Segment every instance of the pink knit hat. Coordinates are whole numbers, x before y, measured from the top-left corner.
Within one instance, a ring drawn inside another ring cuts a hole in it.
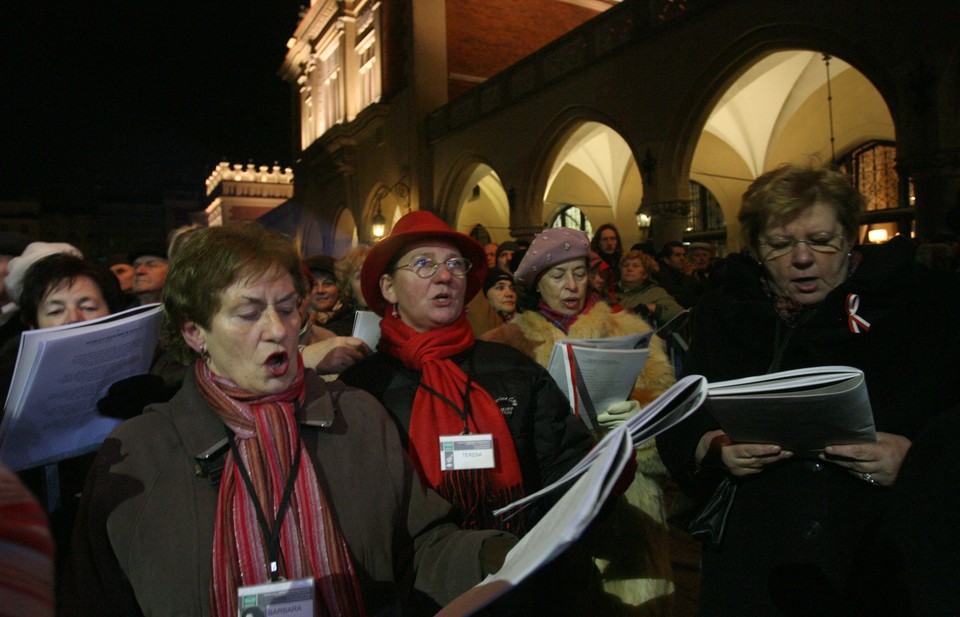
[[[590,246],[589,239],[584,231],[570,228],[560,227],[545,230],[536,236],[530,246],[514,274],[514,278],[518,284],[529,290],[534,288],[540,275],[556,265],[576,259],[583,259],[589,262],[590,252]]]

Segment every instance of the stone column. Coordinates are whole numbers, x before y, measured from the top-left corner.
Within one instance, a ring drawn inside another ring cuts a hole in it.
[[[651,216],[651,225],[648,239],[657,251],[667,242],[682,240],[691,206],[691,201],[687,199],[677,199],[647,203],[645,195],[644,202],[640,208],[639,212]]]
[[[960,207],[960,149],[947,149],[923,155],[918,161],[904,161],[903,165],[913,182],[915,199],[916,229],[917,236],[920,241],[929,241],[936,233],[944,231],[946,215],[950,210]]]

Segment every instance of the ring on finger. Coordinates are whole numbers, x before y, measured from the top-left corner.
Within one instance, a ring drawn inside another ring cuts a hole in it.
[[[874,485],[878,484],[878,481],[872,477],[873,476],[869,473],[865,472],[861,474],[862,479],[867,482]]]

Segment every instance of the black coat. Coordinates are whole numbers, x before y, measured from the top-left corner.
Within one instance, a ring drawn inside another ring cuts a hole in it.
[[[583,422],[569,412],[569,403],[546,371],[520,352],[503,344],[477,341],[474,347],[453,359],[461,370],[472,377],[474,383],[486,390],[501,409],[513,438],[523,478],[524,492],[530,494],[558,479],[584,456],[592,446],[592,439]],[[420,380],[420,373],[403,366],[397,358],[381,353],[377,353],[340,375],[347,384],[369,391],[383,404],[395,419],[406,442],[409,431],[413,403]],[[533,522],[542,511],[543,504],[534,504],[528,513],[528,524]]]
[[[684,308],[691,308],[696,304],[702,293],[701,283],[698,279],[661,261],[660,269],[652,273],[653,278],[662,287]]]
[[[934,415],[956,406],[960,396],[955,357],[960,345],[960,297],[956,279],[925,271],[914,264],[914,246],[909,240],[898,238],[884,245],[863,247],[863,261],[853,275],[830,293],[812,315],[795,328],[780,325],[770,298],[761,290],[761,266],[747,257],[731,256],[719,286],[707,293],[694,312],[692,343],[685,371],[716,381],[768,373],[778,348],[782,352],[779,371],[819,365],[850,365],[864,370],[877,430],[915,438]],[[816,460],[791,460],[740,481],[721,547],[704,547],[700,610],[705,615],[825,614],[817,603],[832,604],[845,587],[858,552],[869,542],[888,503],[891,490],[859,480],[843,468]],[[719,426],[703,409],[658,440],[662,458],[677,481],[688,492],[704,498],[723,474],[708,468],[695,473],[692,457],[702,434]],[[849,326],[847,295],[853,293],[861,298],[857,314],[870,322],[869,332],[853,333]]]

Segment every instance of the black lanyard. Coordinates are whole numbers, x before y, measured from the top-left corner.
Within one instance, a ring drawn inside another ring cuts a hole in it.
[[[251,479],[238,450],[233,433],[227,428],[227,437],[236,463],[254,506],[258,521],[265,539],[267,540],[267,548],[269,560],[269,572],[271,581],[275,582],[279,580],[279,574],[278,563],[280,551],[280,536],[283,518],[288,507],[298,472],[301,458],[301,444],[299,434],[295,448],[295,457],[284,490],[274,523],[271,530],[256,493]]]
[[[442,394],[421,381],[419,386],[424,388],[427,392],[435,396],[448,405],[456,412],[463,422],[463,430],[462,434],[466,435],[470,434],[468,423],[468,419],[472,408],[470,398],[470,392],[472,384],[472,376],[467,375],[466,389],[463,395],[463,407],[462,409],[449,399]]]

